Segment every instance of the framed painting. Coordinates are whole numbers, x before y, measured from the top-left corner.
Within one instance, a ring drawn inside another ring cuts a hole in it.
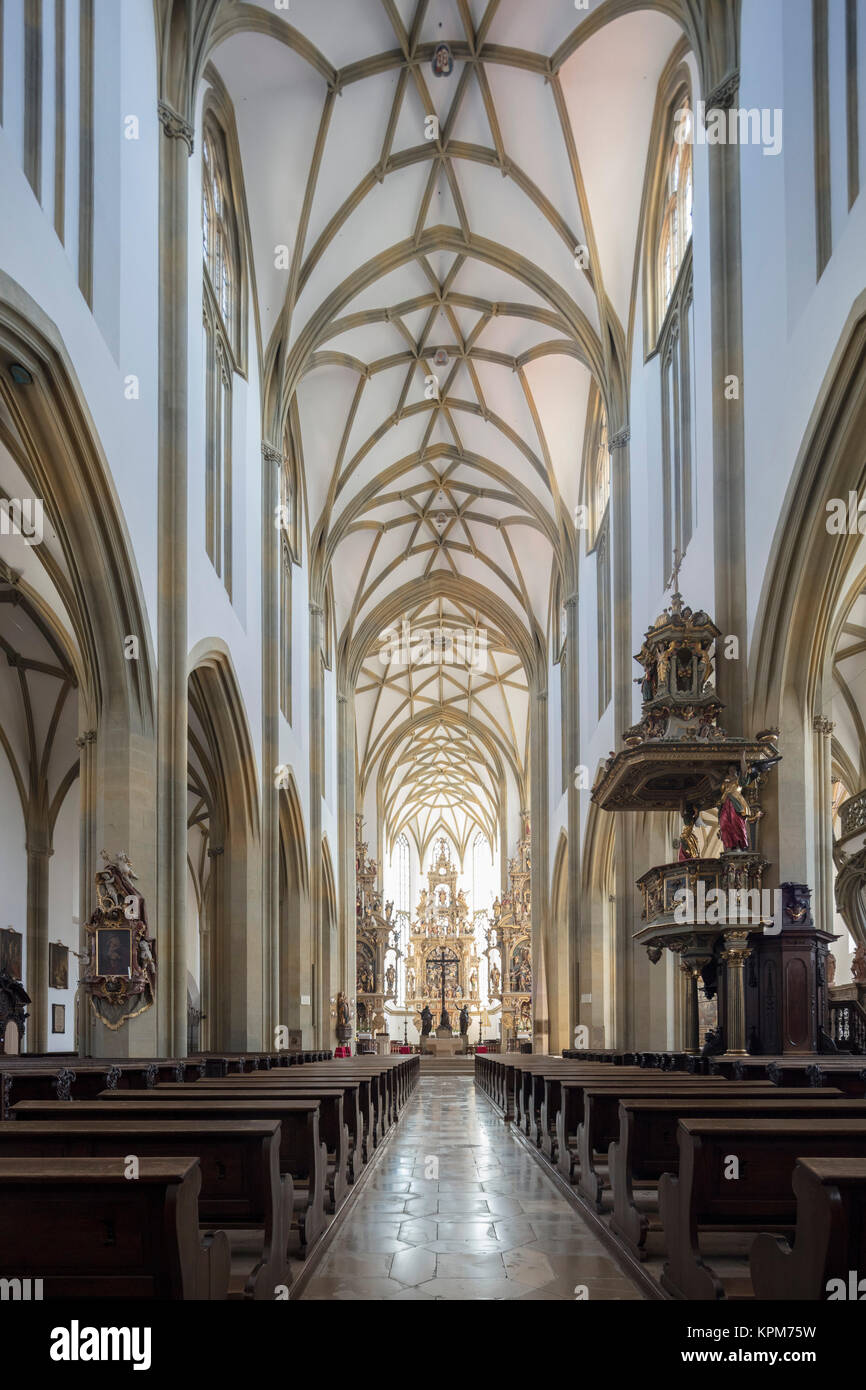
[[[68,948],[60,943],[49,943],[49,986],[54,989],[64,990],[68,988]]]
[[[13,980],[22,980],[22,949],[23,935],[10,927],[0,931],[0,970],[4,970]]]
[[[62,1004],[52,1004],[52,1034],[65,1033],[65,1014],[66,1006]]]
[[[132,929],[112,926],[96,928],[96,974],[102,976],[120,976],[129,978],[131,974],[132,956]]]

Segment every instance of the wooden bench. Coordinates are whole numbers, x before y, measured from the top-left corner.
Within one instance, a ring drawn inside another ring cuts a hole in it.
[[[301,1257],[305,1256],[324,1229],[324,1206],[326,1151],[319,1134],[319,1105],[316,1101],[267,1096],[251,1100],[224,1099],[220,1096],[202,1096],[195,1104],[195,1115],[190,1115],[190,1099],[195,1087],[188,1087],[183,1099],[161,1100],[155,1092],[129,1090],[119,1097],[69,1103],[26,1101],[14,1106],[13,1117],[17,1119],[63,1119],[101,1122],[122,1119],[245,1119],[278,1120],[281,1126],[280,1149],[280,1171],[291,1175],[293,1181],[294,1225]]]
[[[123,1161],[116,1158],[0,1157],[0,1214],[4,1276],[40,1279],[44,1299],[90,1298],[220,1300],[228,1295],[230,1253],[226,1235],[221,1231],[200,1239],[198,1197],[202,1173],[194,1156],[142,1158],[136,1181],[125,1177]]]
[[[728,1116],[724,1118],[680,1119],[678,1128],[679,1158],[678,1176],[666,1172],[659,1181],[659,1203],[668,1254],[661,1281],[664,1289],[675,1298],[701,1300],[754,1296],[748,1270],[727,1274],[712,1267],[710,1259],[736,1255],[746,1259],[755,1233],[768,1230],[787,1236],[792,1235],[797,1213],[792,1181],[797,1159],[811,1157],[860,1158],[866,1144],[866,1118],[741,1119]],[[722,1241],[717,1233],[701,1247],[701,1231],[739,1233],[740,1242]],[[725,1178],[733,1157],[738,1161],[739,1178]]]
[[[639,1260],[648,1256],[647,1239],[651,1233],[663,1235],[652,1200],[663,1172],[677,1174],[679,1161],[678,1126],[679,1118],[710,1118],[729,1115],[735,1119],[757,1115],[778,1118],[833,1115],[855,1118],[866,1115],[866,1102],[843,1097],[840,1092],[817,1094],[798,1088],[775,1088],[756,1103],[754,1096],[741,1087],[739,1096],[728,1088],[738,1083],[729,1083],[719,1096],[661,1098],[648,1095],[621,1098],[618,1108],[618,1138],[608,1147],[609,1170],[613,1194],[611,1229]],[[643,1188],[640,1204],[636,1198],[636,1187]]]
[[[345,1077],[319,1081],[314,1078],[305,1078],[303,1073],[290,1075],[278,1074],[274,1076],[263,1075],[255,1078],[237,1077],[226,1078],[227,1085],[234,1090],[252,1084],[254,1095],[257,1089],[284,1089],[286,1094],[296,1094],[301,1098],[310,1093],[341,1091],[343,1098],[343,1117],[348,1139],[348,1150],[345,1169],[347,1184],[355,1183],[363,1168],[362,1150],[363,1146],[364,1120],[361,1102],[362,1080]],[[322,1131],[329,1149],[329,1168],[331,1163],[331,1141]]]
[[[621,1068],[614,1075],[609,1069],[602,1073],[583,1068],[572,1077],[558,1077],[558,1102],[553,1096],[549,1103],[554,1109],[553,1124],[555,1133],[556,1167],[569,1182],[574,1182],[579,1162],[578,1145],[578,1131],[584,1117],[583,1100],[586,1087],[596,1085],[609,1087],[620,1096],[631,1090],[635,1095],[654,1092],[668,1095],[689,1085],[707,1085],[711,1091],[723,1088],[722,1079],[692,1078],[687,1076],[667,1077],[638,1068]]]
[[[202,1096],[253,1100],[262,1095],[319,1101],[320,1107],[320,1135],[326,1146],[326,1204],[333,1213],[342,1202],[348,1192],[350,1154],[349,1131],[344,1119],[345,1090],[341,1083],[304,1081],[303,1075],[283,1078],[279,1073],[259,1072],[250,1076],[232,1076],[214,1082],[205,1077],[191,1088],[183,1083],[167,1083],[152,1092],[157,1097],[193,1096],[197,1103]]]
[[[0,1128],[0,1155],[7,1157],[127,1158],[197,1156],[202,1174],[197,1215],[202,1229],[222,1228],[228,1235],[232,1263],[229,1296],[272,1300],[276,1286],[292,1282],[286,1259],[293,1211],[292,1177],[279,1174],[280,1125],[275,1121],[186,1120],[114,1120],[96,1125],[89,1121],[18,1121]]]
[[[844,1299],[862,1299],[866,1294],[866,1158],[815,1158],[798,1160],[791,1182],[796,1199],[796,1229],[793,1247],[783,1238],[766,1233],[757,1236],[751,1248],[750,1273],[756,1299],[807,1301],[825,1300],[833,1294]],[[839,1281],[831,1291],[831,1281]]]
[[[601,1211],[605,1189],[611,1185],[597,1164],[596,1154],[607,1165],[609,1147],[619,1135],[619,1101],[630,1096],[668,1099],[674,1114],[692,1114],[692,1102],[725,1103],[740,1102],[755,1114],[757,1102],[779,1096],[779,1089],[768,1082],[724,1083],[720,1085],[704,1078],[681,1076],[674,1079],[649,1076],[648,1080],[585,1086],[583,1094],[583,1117],[577,1127],[577,1147],[578,1189],[584,1197]],[[803,1092],[795,1089],[794,1096],[802,1105]]]

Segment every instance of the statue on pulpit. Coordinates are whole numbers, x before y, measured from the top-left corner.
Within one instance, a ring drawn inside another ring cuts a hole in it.
[[[747,823],[756,821],[762,814],[761,810],[753,811],[743,793],[740,775],[736,765],[729,765],[727,774],[721,785],[719,795],[719,832],[725,851],[748,851],[750,847]]]
[[[678,862],[684,862],[699,857],[699,846],[694,827],[699,823],[700,817],[695,807],[690,803],[685,803],[682,813],[683,822],[678,841]]]
[[[422,1037],[428,1037],[431,1033],[433,1021],[433,1016],[428,1004],[426,1002],[421,1012],[421,1021],[422,1025],[421,1032]]]

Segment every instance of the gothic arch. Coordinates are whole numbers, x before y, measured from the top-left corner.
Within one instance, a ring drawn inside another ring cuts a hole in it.
[[[780,728],[783,761],[763,796],[769,830],[761,849],[778,869],[780,879],[809,883],[813,890],[813,910],[818,919],[832,923],[834,871],[830,803],[830,726],[827,717],[833,693],[833,656],[865,563],[860,534],[835,534],[828,530],[827,501],[862,495],[866,480],[862,441],[866,434],[866,291],[855,301],[818,395],[795,462],[768,560],[749,657],[749,681],[752,694],[752,726]]]
[[[241,1050],[254,1046],[262,1025],[262,933],[249,928],[261,920],[261,858],[258,775],[243,702],[228,652],[221,641],[199,643],[189,660],[190,761],[203,781],[210,813],[208,854],[211,858],[209,937],[202,973],[208,987],[202,990],[209,1045]]]
[[[279,1021],[294,1031],[302,1029],[305,1020],[302,1016],[301,995],[310,993],[307,962],[311,959],[308,852],[302,807],[294,772],[288,768],[285,783],[279,791]]]

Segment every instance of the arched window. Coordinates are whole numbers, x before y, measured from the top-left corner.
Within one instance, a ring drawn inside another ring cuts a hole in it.
[[[229,340],[235,345],[238,319],[237,302],[240,286],[239,251],[224,135],[214,120],[205,122],[202,151],[202,229],[203,257],[213,296]]]
[[[593,510],[593,540],[596,536],[605,519],[610,495],[611,475],[611,466],[606,415],[602,406],[595,452],[592,506]]]
[[[659,321],[663,319],[671,300],[692,234],[693,177],[692,172],[692,141],[693,119],[687,95],[675,111],[664,175],[663,198],[660,209],[657,283],[660,296]]]
[[[610,702],[612,690],[612,636],[610,538],[611,453],[606,410],[599,392],[595,391],[590,401],[588,423],[586,465],[586,493],[590,527],[590,547],[595,550],[597,591],[598,710],[600,718]]]
[[[395,912],[411,913],[410,853],[410,847],[408,838],[404,831],[397,839],[394,852],[395,866],[394,886],[395,900]]]
[[[238,224],[234,208],[225,136],[211,113],[204,120],[202,148],[202,189],[203,311],[205,383],[205,516],[206,550],[230,597],[232,593],[232,388],[241,338],[241,267]]]
[[[671,78],[665,120],[659,135],[660,151],[649,222],[651,241],[645,270],[654,287],[647,310],[655,321],[655,345],[660,365],[662,437],[661,441],[663,522],[662,535],[663,585],[669,582],[677,558],[685,554],[695,523],[694,464],[697,443],[695,432],[694,323],[692,256],[693,198],[692,154],[694,134],[694,119],[686,75],[682,71]]]
[[[292,584],[293,551],[295,530],[295,496],[294,479],[285,456],[280,469],[279,535],[280,541],[280,709],[290,724],[292,720],[292,645],[293,623]]]

